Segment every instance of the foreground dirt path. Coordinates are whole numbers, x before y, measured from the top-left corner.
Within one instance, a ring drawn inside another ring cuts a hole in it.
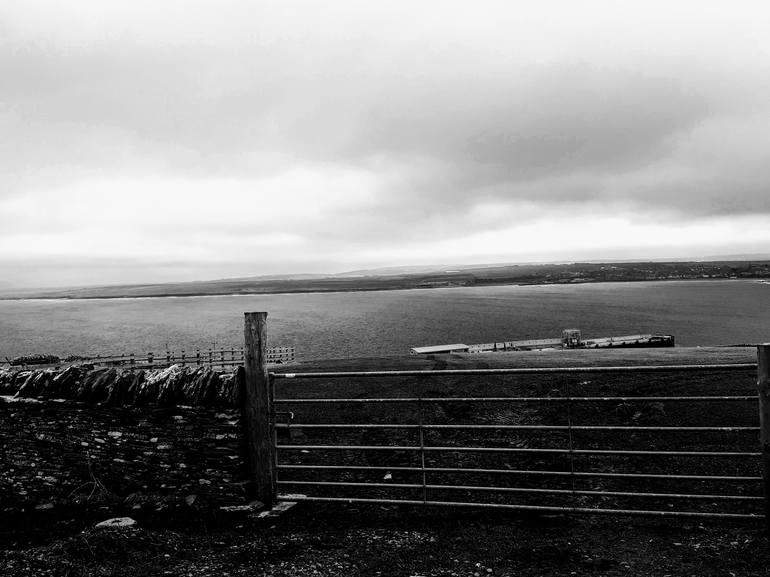
[[[252,520],[236,526],[214,528],[193,522],[169,530],[142,523],[135,529],[96,531],[91,529],[0,550],[0,573],[7,576],[36,575],[90,575],[135,576],[141,575],[224,576],[248,575],[297,576],[475,576],[575,575],[640,576],[767,575],[770,568],[770,543],[761,525],[663,522],[655,520],[596,517],[528,517],[482,513],[372,507],[299,506],[279,519],[267,522]]]

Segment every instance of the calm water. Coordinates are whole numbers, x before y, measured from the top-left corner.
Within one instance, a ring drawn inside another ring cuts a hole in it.
[[[90,300],[0,301],[0,357],[37,353],[58,354],[140,352],[170,348],[174,350],[243,345],[243,311],[268,311],[270,345],[295,344],[299,358],[310,359],[401,354],[416,346],[457,342],[470,343],[559,336],[563,328],[578,327],[587,337],[656,332],[676,335],[678,345],[732,344],[770,341],[770,285],[754,281],[687,281],[534,286],[510,286],[346,293]]]

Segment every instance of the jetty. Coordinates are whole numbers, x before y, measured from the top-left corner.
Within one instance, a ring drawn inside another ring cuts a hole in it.
[[[411,354],[417,355],[424,354],[474,353],[566,349],[641,348],[675,347],[675,339],[674,335],[654,334],[642,334],[589,338],[583,339],[579,329],[564,329],[561,338],[519,340],[474,344],[468,345],[460,343],[415,347],[410,349]]]

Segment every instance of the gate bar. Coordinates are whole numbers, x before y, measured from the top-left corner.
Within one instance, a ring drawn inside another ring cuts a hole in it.
[[[659,480],[712,481],[739,482],[758,482],[764,479],[760,476],[733,476],[657,474],[626,473],[588,472],[574,472],[575,477],[625,478],[632,479]],[[481,469],[438,467],[428,467],[426,472],[445,473],[485,474],[504,474],[554,476],[570,476],[574,473],[568,471],[528,470],[498,469]],[[315,465],[281,464],[277,469],[294,470],[329,470],[352,471],[387,471],[420,472],[421,467],[334,465]]]
[[[705,494],[687,494],[632,492],[538,488],[479,486],[433,485],[385,483],[343,482],[286,480],[277,482],[279,486],[292,486],[296,485],[322,487],[396,488],[438,490],[453,490],[473,492],[500,492],[534,494],[572,495],[589,496],[624,497],[689,499],[744,501],[764,501],[764,496],[723,495]]]
[[[427,480],[425,464],[425,447],[424,438],[423,421],[422,402],[418,402],[418,431],[420,447],[420,456],[422,475],[421,474],[422,486],[422,491],[423,501],[427,501]]]
[[[712,402],[739,401],[758,401],[758,395],[747,395],[745,396],[684,396],[640,397],[573,397],[569,400],[565,397],[444,397],[422,398],[422,402],[477,402],[481,403],[494,402],[566,402],[570,401],[583,402]],[[286,398],[274,399],[275,403],[306,404],[311,403],[416,403],[421,399],[415,398],[398,397],[400,398]]]
[[[757,363],[731,363],[729,364],[698,364],[676,365],[643,365],[621,366],[584,367],[549,367],[503,368],[455,369],[433,370],[404,370],[329,372],[281,373],[270,373],[275,379],[325,378],[378,377],[429,376],[442,375],[478,375],[501,374],[553,374],[576,373],[661,372],[704,371],[752,370],[757,368]]]
[[[277,445],[275,449],[282,450],[389,450],[412,451],[453,452],[492,452],[515,453],[539,453],[566,454],[570,453],[570,449],[554,448],[483,447],[426,446],[422,448],[418,446],[351,445]],[[637,455],[652,456],[656,455],[669,456],[727,457],[762,457],[762,452],[712,452],[690,451],[645,451],[623,450],[588,450],[580,449],[571,452],[575,454],[586,455]]]
[[[386,504],[405,505],[426,505],[444,507],[460,507],[502,509],[524,511],[534,511],[558,513],[576,513],[614,515],[705,518],[713,518],[743,520],[765,520],[765,515],[729,513],[716,513],[681,511],[638,510],[543,506],[461,502],[431,501],[387,499],[312,497],[300,495],[279,495],[279,499],[294,501],[312,501],[321,502]]]
[[[438,430],[442,429],[463,430],[541,430],[566,431],[570,429],[574,431],[663,431],[670,432],[674,431],[691,432],[760,432],[760,427],[739,426],[731,427],[718,427],[696,426],[689,427],[673,426],[592,426],[544,425],[501,425],[479,424],[425,424],[421,425],[392,423],[384,424],[303,423],[293,423],[289,424],[282,423],[274,425],[278,428],[347,429],[415,429],[420,428]]]

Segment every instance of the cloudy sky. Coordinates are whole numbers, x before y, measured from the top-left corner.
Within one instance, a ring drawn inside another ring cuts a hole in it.
[[[591,259],[661,258],[770,251],[770,9],[765,2],[470,1],[342,2],[150,0],[52,2],[0,0],[0,287],[205,279],[296,272],[331,272],[391,265]]]

